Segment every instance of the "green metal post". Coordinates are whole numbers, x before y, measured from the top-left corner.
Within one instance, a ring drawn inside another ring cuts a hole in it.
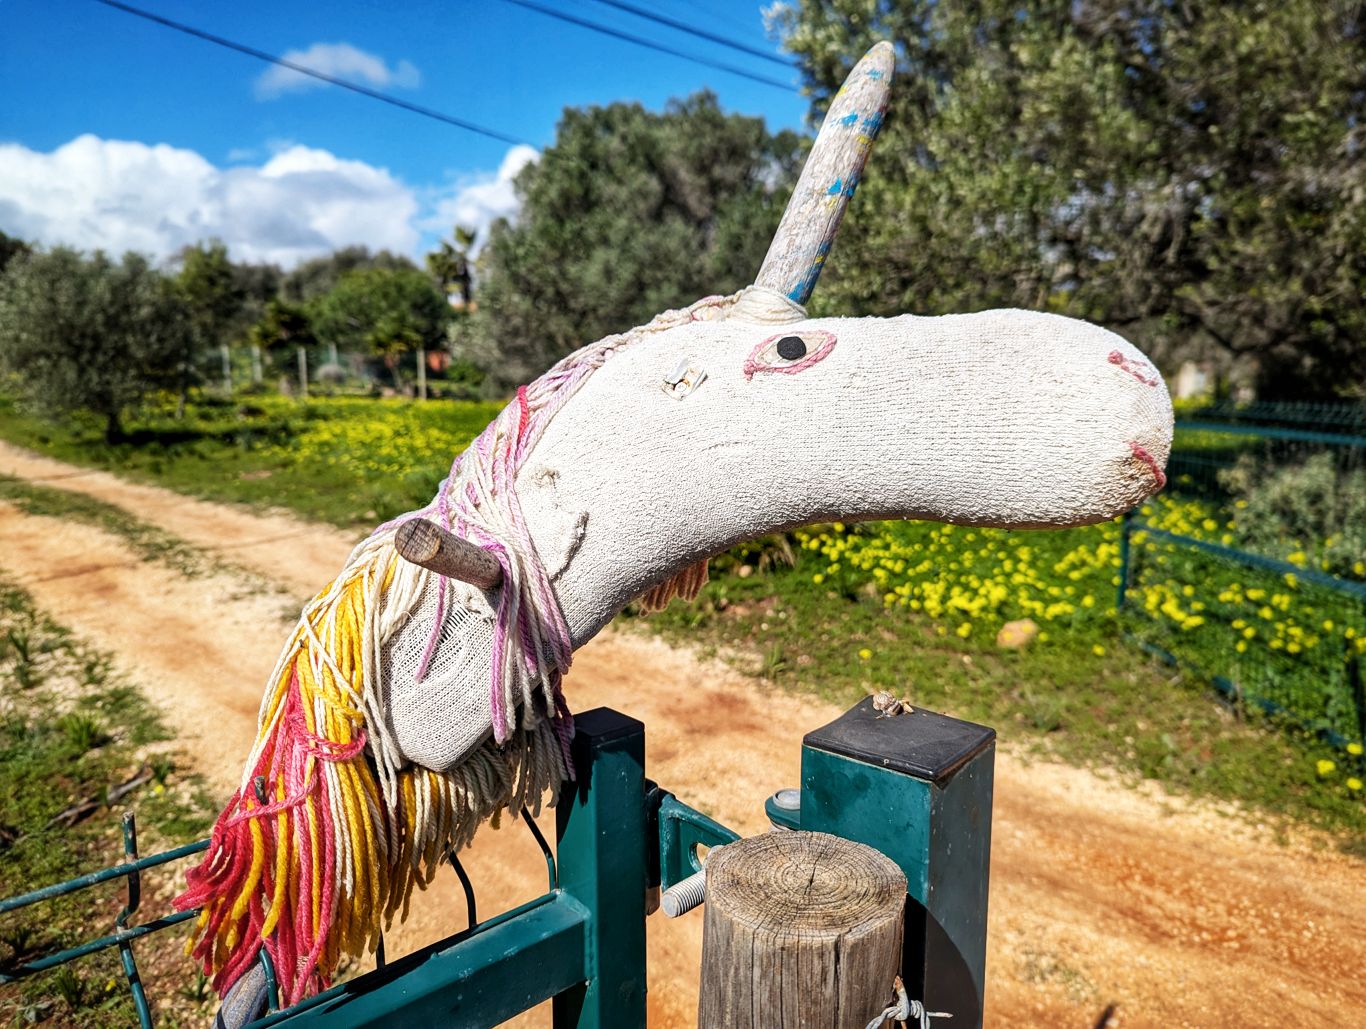
[[[1121,520],[1120,535],[1120,562],[1116,595],[1116,609],[1122,611],[1125,604],[1129,579],[1131,555],[1131,537],[1135,515],[1131,511],[1125,513]]]
[[[482,923],[476,930],[416,951],[365,975],[248,1025],[247,1029],[286,1025],[291,1029],[385,1029],[397,1026],[457,1026],[480,1027],[497,1025],[583,981],[586,974],[584,944],[590,916],[575,899],[556,891]]]
[[[559,888],[589,911],[585,953],[586,981],[554,998],[552,1023],[558,1029],[631,1029],[645,1026],[646,1006],[645,924],[648,881],[647,814],[644,769],[644,725],[611,709],[601,708],[577,715],[573,754],[577,780],[567,784],[556,809]]]
[[[872,846],[894,860],[907,875],[909,896],[902,976],[909,993],[930,1009],[953,1014],[955,1029],[981,1027],[985,972],[986,924],[994,761],[995,730],[919,709],[896,717],[880,717],[868,697],[834,722],[807,735],[803,742],[800,829],[831,833]]]

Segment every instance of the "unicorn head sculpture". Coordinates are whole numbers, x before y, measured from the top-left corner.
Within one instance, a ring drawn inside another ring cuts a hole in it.
[[[1079,525],[1115,517],[1161,488],[1173,428],[1170,399],[1158,373],[1134,347],[1105,329],[1064,317],[1011,310],[932,318],[808,318],[803,309],[882,119],[892,68],[892,48],[879,43],[854,69],[829,112],[756,284],[732,297],[707,299],[572,354],[518,395],[458,460],[430,506],[382,527],[356,549],[339,577],[307,607],[268,685],[256,748],[180,906],[202,906],[194,952],[222,991],[267,947],[288,1001],[321,987],[341,954],[366,949],[453,847],[463,846],[487,816],[537,803],[570,773],[566,747],[572,719],[559,685],[575,651],[636,597],[654,606],[701,588],[707,558],[743,540],[812,522],[910,517],[973,525],[1036,527]],[[473,553],[481,575],[449,575],[451,556],[414,563],[399,555],[412,530],[432,522],[440,545]]]

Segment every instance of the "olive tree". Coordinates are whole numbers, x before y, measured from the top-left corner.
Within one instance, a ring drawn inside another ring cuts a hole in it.
[[[117,262],[100,251],[89,257],[68,247],[16,257],[0,277],[0,365],[20,399],[42,414],[56,418],[82,409],[103,418],[105,440],[113,444],[124,438],[122,414],[153,388],[173,382],[192,329],[185,302],[172,283],[154,269],[144,257],[130,252]]]

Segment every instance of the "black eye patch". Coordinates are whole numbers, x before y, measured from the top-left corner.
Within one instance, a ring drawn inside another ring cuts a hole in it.
[[[807,355],[807,347],[805,341],[797,336],[786,336],[779,340],[776,346],[777,355],[784,360],[797,360]]]

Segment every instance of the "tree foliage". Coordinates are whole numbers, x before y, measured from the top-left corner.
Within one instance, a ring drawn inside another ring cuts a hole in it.
[[[228,257],[226,245],[217,239],[184,248],[178,257],[180,270],[176,278],[176,284],[186,301],[199,347],[209,347],[227,343],[233,335],[241,331],[245,297],[238,275]]]
[[[342,276],[335,286],[310,307],[314,331],[320,340],[344,348],[365,350],[386,360],[389,367],[397,373],[399,355],[419,349],[432,349],[441,345],[452,312],[446,299],[426,274],[411,267],[390,269],[376,267],[353,271]]]
[[[712,293],[735,290],[752,281],[775,229],[799,160],[800,140],[794,133],[768,134],[761,119],[723,114],[714,96],[704,93],[670,104],[661,115],[627,103],[565,111],[553,146],[520,173],[515,185],[522,206],[516,224],[496,222],[480,258],[478,331],[494,345],[499,363],[494,370],[504,382],[533,375],[578,346],[645,321],[660,311]]]
[[[894,40],[899,56],[893,104],[870,173],[835,250],[821,291],[823,306],[874,313],[913,310],[927,313],[1005,305],[1048,308],[1101,321],[1166,357],[1215,353],[1250,376],[1264,397],[1315,397],[1366,392],[1366,366],[1359,357],[1366,334],[1366,10],[1354,0],[1259,0],[1237,4],[1198,4],[1169,0],[977,0],[795,0],[776,11],[776,25],[799,60],[819,105],[838,87],[853,60],[880,37]]]
[[[14,258],[30,253],[31,249],[27,243],[21,239],[10,236],[0,230],[0,274]]]
[[[425,258],[426,269],[453,305],[468,310],[472,301],[472,251],[477,238],[477,231],[467,227],[455,225],[451,240],[442,240],[436,249],[428,253]]]
[[[316,343],[311,321],[303,307],[275,298],[267,301],[260,318],[248,330],[247,341],[252,345],[270,353],[298,346],[310,346]]]
[[[156,386],[166,384],[177,369],[192,329],[190,313],[179,290],[137,254],[127,254],[117,263],[99,251],[89,258],[72,249],[60,248],[15,259],[0,278],[0,360],[18,392],[36,409],[53,416],[84,409],[105,419],[105,440],[115,443],[123,437],[121,414]]]
[[[332,253],[303,262],[283,276],[280,286],[281,299],[296,304],[304,304],[318,299],[334,288],[347,273],[364,269],[409,270],[417,268],[410,259],[384,250],[373,254],[365,245],[342,247]]]

